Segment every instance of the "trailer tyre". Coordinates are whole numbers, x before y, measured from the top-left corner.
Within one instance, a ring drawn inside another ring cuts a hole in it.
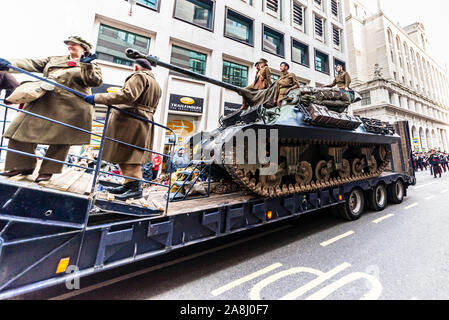
[[[382,211],[387,207],[388,201],[388,193],[387,189],[383,183],[380,183],[372,190],[368,192],[368,200],[370,208],[375,211]]]
[[[338,209],[342,218],[348,221],[353,221],[357,220],[362,216],[365,206],[365,201],[363,192],[361,189],[355,188],[346,196],[346,202],[342,205],[338,206]]]
[[[405,189],[403,181],[400,179],[398,179],[389,186],[388,191],[388,197],[390,202],[394,204],[399,204],[403,202],[405,195]]]

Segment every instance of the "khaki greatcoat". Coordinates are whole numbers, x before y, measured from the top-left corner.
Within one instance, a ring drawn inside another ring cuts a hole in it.
[[[101,68],[94,63],[82,63],[78,61],[70,60],[70,56],[54,56],[43,59],[28,59],[12,60],[11,64],[27,71],[40,73],[44,76],[87,95],[91,94],[91,87],[99,87],[102,83],[102,75]],[[81,145],[90,143],[91,135],[22,113],[18,113],[3,136],[7,138],[21,142],[42,144],[69,145]],[[93,107],[81,98],[67,91],[57,87],[52,91],[46,92],[44,96],[24,106],[24,110],[87,130],[91,132],[94,113]]]
[[[95,102],[107,105],[115,105],[119,108],[143,117],[152,121],[155,112],[161,97],[162,91],[152,72],[144,70],[135,73],[127,78],[123,87],[120,92],[114,93],[97,94],[95,97]],[[154,126],[151,124],[131,117],[113,108],[111,114],[106,134],[107,137],[152,150],[153,146]],[[152,154],[144,151],[106,140],[103,153],[102,159],[115,164],[144,164],[152,161]]]

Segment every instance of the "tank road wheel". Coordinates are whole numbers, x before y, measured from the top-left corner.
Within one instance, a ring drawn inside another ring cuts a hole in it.
[[[299,184],[303,183],[305,185],[309,184],[312,180],[313,176],[313,171],[312,167],[310,163],[306,161],[301,161],[303,162],[300,162],[297,168],[297,173],[295,176],[296,182]]]
[[[364,197],[363,191],[361,189],[355,188],[347,195],[346,199],[346,203],[338,206],[338,209],[342,218],[349,221],[353,221],[358,220],[361,216],[363,212],[365,206]]]
[[[368,199],[370,208],[376,211],[382,211],[387,207],[387,203],[388,195],[387,189],[384,184],[380,183],[373,190],[368,193]]]
[[[369,167],[369,171],[372,175],[373,174],[377,171],[378,165],[377,167],[377,162],[374,156],[371,156],[371,161],[372,165],[370,166]]]
[[[320,160],[322,161],[319,161],[315,169],[315,174],[317,181],[328,181],[330,177],[330,173],[328,169],[328,162],[324,160]]]
[[[350,163],[347,159],[343,159],[343,164],[342,169],[338,171],[339,173],[340,178],[346,179],[344,178],[349,178],[351,174],[351,167]]]
[[[388,198],[390,202],[394,204],[398,204],[402,203],[405,195],[405,188],[403,183],[401,179],[398,179],[398,180],[391,184],[388,189]]]
[[[383,146],[381,146],[378,148],[376,153],[378,157],[381,162],[386,161],[387,153],[387,151],[385,147]]]
[[[358,176],[362,174],[363,173],[363,169],[361,160],[357,158],[354,158],[352,162],[352,171],[354,176]]]

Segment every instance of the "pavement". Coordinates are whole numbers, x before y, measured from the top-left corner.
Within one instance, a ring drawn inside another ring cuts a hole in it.
[[[168,267],[141,275],[73,297],[70,299],[171,300],[287,300],[302,299],[356,300],[360,299],[377,300],[440,300],[449,298],[449,173],[443,174],[443,178],[434,179],[429,171],[417,173],[417,185],[408,189],[408,195],[401,205],[390,205],[382,212],[366,211],[360,220],[353,222],[346,222],[323,211],[303,216],[293,224],[283,226],[257,238]]]

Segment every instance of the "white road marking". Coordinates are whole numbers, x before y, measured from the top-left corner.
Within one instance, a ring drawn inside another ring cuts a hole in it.
[[[322,300],[340,288],[350,283],[363,278],[369,281],[372,286],[369,292],[363,295],[360,300],[377,300],[381,296],[382,290],[382,286],[378,279],[371,275],[364,273],[359,272],[355,272],[345,276],[340,279],[321,289],[317,292],[308,297],[306,300]]]
[[[410,205],[406,207],[405,206],[405,210],[408,210],[417,206],[418,206],[418,203],[414,203]]]
[[[240,240],[226,244],[221,246],[196,253],[191,255],[167,262],[128,274],[96,284],[90,286],[79,290],[74,291],[55,297],[48,299],[51,300],[62,300],[66,299],[99,289],[107,286],[143,275],[156,270],[162,269],[166,267],[178,264],[182,262],[191,260],[195,258],[199,257],[228,248],[235,246],[239,244],[243,243],[277,232],[287,229],[291,228],[291,226],[282,226],[282,227],[272,230]]]
[[[389,214],[385,216],[378,219],[372,221],[372,222],[377,224],[385,220],[394,216],[394,214]]]
[[[447,193],[449,190],[448,189],[444,189],[446,190],[441,191],[441,194]]]
[[[350,231],[346,233],[336,237],[324,242],[320,243],[321,246],[325,247],[338,241],[351,235],[355,233],[354,231]]]
[[[419,189],[432,184],[434,183],[428,183],[426,184],[420,185],[416,187],[415,188],[415,189]]]
[[[430,200],[434,198],[436,196],[432,195],[430,196],[424,199],[429,200]]]
[[[217,296],[236,287],[254,279],[270,272],[278,268],[282,267],[282,263],[275,263],[275,264],[246,276],[231,282],[219,288],[212,291],[212,295]]]

